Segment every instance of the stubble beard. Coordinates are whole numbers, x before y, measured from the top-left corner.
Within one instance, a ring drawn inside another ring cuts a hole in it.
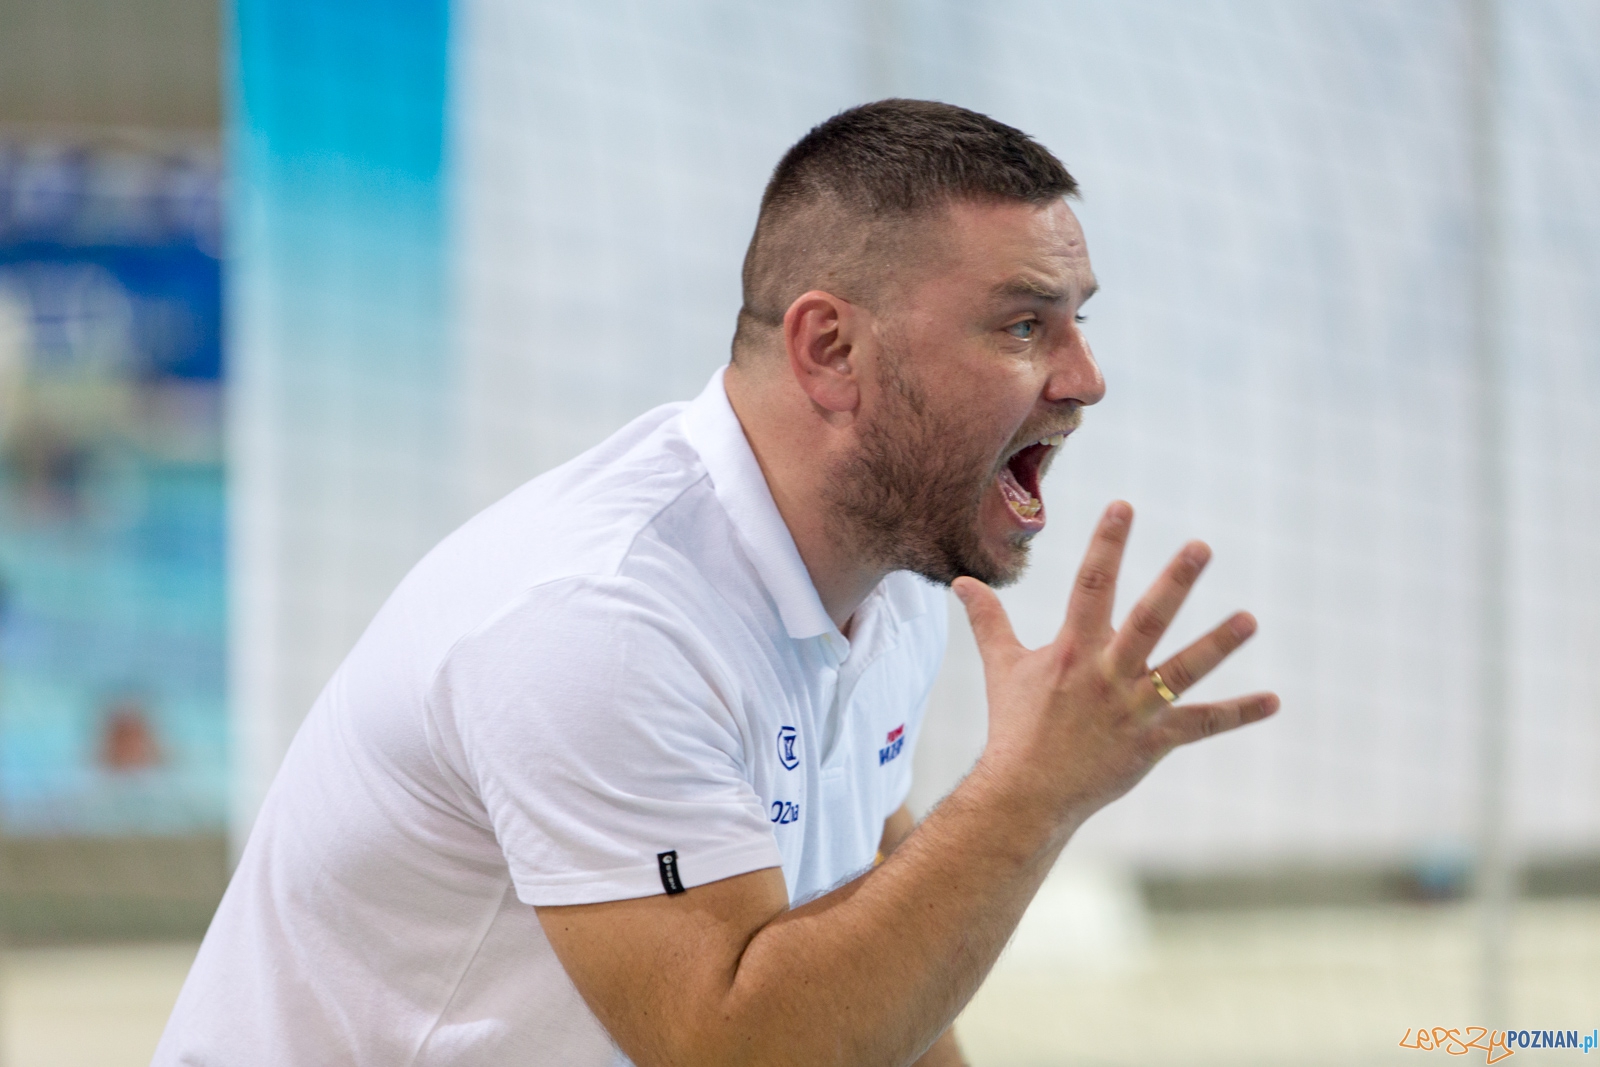
[[[932,411],[918,385],[904,372],[904,354],[885,352],[878,377],[886,403],[873,421],[862,428],[858,452],[835,465],[829,476],[830,532],[861,558],[888,570],[909,570],[937,584],[948,585],[957,577],[971,576],[997,588],[1014,583],[1026,568],[1029,539],[1013,538],[1000,559],[983,544],[980,522],[983,499],[995,477],[994,456],[982,454],[956,419]]]

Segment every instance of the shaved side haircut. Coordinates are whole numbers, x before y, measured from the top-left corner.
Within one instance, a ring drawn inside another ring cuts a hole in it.
[[[733,344],[734,361],[745,359],[780,327],[789,305],[804,292],[818,288],[874,310],[891,285],[907,278],[927,251],[922,224],[956,201],[1012,200],[1041,205],[1077,193],[1077,183],[1054,155],[1023,132],[971,110],[937,102],[889,99],[845,110],[812,129],[781,158],[766,188],[742,272],[743,300]]]

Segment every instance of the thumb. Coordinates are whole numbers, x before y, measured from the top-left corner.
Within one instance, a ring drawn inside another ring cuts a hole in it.
[[[952,589],[964,606],[981,656],[987,665],[993,654],[1016,648],[1019,644],[1004,608],[997,596],[990,587],[974,578],[963,576],[952,582]]]

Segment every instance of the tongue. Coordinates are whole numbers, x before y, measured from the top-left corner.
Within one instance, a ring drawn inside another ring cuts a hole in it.
[[[999,487],[1009,506],[1022,518],[1031,519],[1037,516],[1043,504],[1020,484],[1011,468],[1007,466],[1002,468],[998,478]]]

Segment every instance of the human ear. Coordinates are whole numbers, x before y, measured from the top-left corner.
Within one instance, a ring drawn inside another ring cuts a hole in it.
[[[784,316],[783,329],[789,367],[798,384],[811,400],[827,412],[844,413],[854,411],[860,401],[860,389],[857,380],[859,369],[853,338],[857,326],[858,310],[849,302],[824,291],[814,290],[803,294],[792,303]]]

